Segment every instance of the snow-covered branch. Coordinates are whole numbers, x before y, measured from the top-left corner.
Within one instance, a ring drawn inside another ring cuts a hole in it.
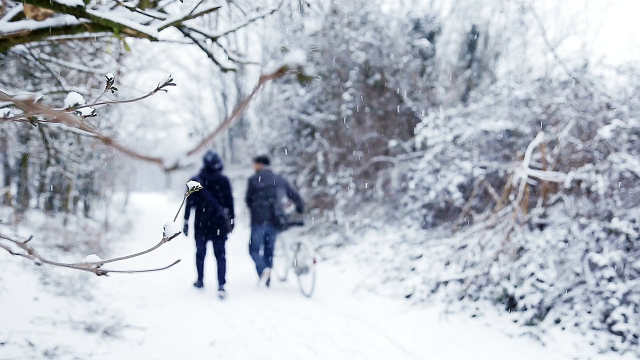
[[[266,11],[258,11],[252,15],[246,15],[244,19],[222,31],[213,32],[197,25],[195,21],[209,14],[219,11],[225,6],[219,3],[207,4],[210,0],[201,0],[185,9],[183,6],[173,7],[169,10],[161,4],[153,8],[140,8],[136,5],[119,1],[114,4],[91,2],[87,4],[79,0],[25,0],[24,4],[11,0],[10,3],[15,3],[7,14],[0,21],[0,53],[5,52],[17,45],[45,41],[59,41],[61,36],[75,35],[81,38],[92,33],[110,33],[116,36],[142,38],[154,41],[175,41],[171,34],[163,35],[165,31],[171,28],[179,30],[184,36],[186,40],[198,46],[217,65],[224,71],[233,71],[234,69],[219,62],[204,42],[212,41],[228,55],[229,51],[219,40],[273,14],[280,9],[282,2]],[[21,19],[17,15],[27,8],[45,10],[40,18],[31,18]],[[238,62],[235,57],[227,56],[231,62]],[[21,20],[12,21],[17,18]]]
[[[0,234],[0,241],[5,241],[18,249],[14,249],[10,246],[0,243],[0,248],[4,249],[11,255],[25,258],[30,260],[37,265],[47,265],[66,268],[94,273],[95,275],[100,276],[108,275],[110,273],[133,273],[159,271],[170,268],[181,261],[177,260],[170,264],[159,268],[154,268],[138,270],[128,270],[106,269],[102,268],[103,264],[127,259],[143,255],[156,249],[165,243],[171,240],[179,235],[179,233],[169,238],[164,238],[157,244],[151,248],[139,253],[120,258],[94,261],[84,261],[73,263],[68,263],[51,260],[40,254],[35,248],[28,244],[33,238],[23,240]]]
[[[54,266],[89,272],[99,276],[107,275],[110,273],[135,273],[159,271],[167,269],[179,263],[179,259],[168,265],[162,267],[137,270],[130,270],[108,269],[102,268],[106,264],[115,263],[149,254],[181,234],[180,230],[177,230],[173,223],[164,226],[162,238],[158,243],[151,247],[142,251],[123,256],[106,259],[101,259],[96,256],[90,256],[79,262],[69,263],[52,260],[40,254],[34,247],[29,244],[33,237],[26,239],[20,239],[0,233],[0,248],[5,250],[11,255],[25,258],[33,261],[36,265],[40,265],[44,264]],[[201,190],[202,186],[198,182],[190,181],[187,185],[187,191],[186,191],[178,212],[180,212],[187,198],[194,193]]]
[[[534,150],[541,144],[546,140],[546,136],[545,132],[540,131],[536,136],[531,142],[528,146],[526,150],[524,160],[522,164],[522,171],[525,175],[537,178],[544,181],[556,182],[560,183],[564,181],[567,175],[561,172],[553,171],[541,170],[533,169],[530,167],[532,155]]]
[[[97,101],[87,104],[78,104],[61,109],[56,109],[42,103],[33,97],[26,96],[12,96],[0,90],[0,101],[10,102],[24,112],[10,117],[0,117],[0,121],[27,122],[32,124],[45,123],[59,124],[92,137],[130,157],[159,165],[164,171],[172,171],[182,168],[182,164],[178,162],[168,164],[164,158],[145,154],[120,143],[113,136],[106,134],[99,129],[84,121],[82,117],[78,117],[78,112],[96,107],[140,101],[162,91],[166,91],[167,87],[176,85],[170,75],[166,80],[159,83],[155,89],[144,95],[132,99]],[[230,127],[246,110],[252,101],[267,83],[282,77],[290,72],[302,72],[303,68],[299,65],[285,63],[271,72],[261,75],[257,83],[250,94],[242,100],[226,118],[211,132],[183,154],[185,159],[198,153],[211,144],[211,142]],[[113,88],[113,79],[107,76],[107,84],[104,93]]]

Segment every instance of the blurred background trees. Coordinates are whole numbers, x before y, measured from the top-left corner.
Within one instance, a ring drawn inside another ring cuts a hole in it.
[[[637,48],[612,46],[622,39],[633,7],[578,0],[557,3],[549,1],[285,1],[267,5],[252,1],[222,2],[219,10],[210,2],[168,1],[121,3],[94,1],[75,5],[103,16],[66,18],[76,30],[89,22],[90,35],[49,33],[26,40],[23,33],[8,32],[19,24],[33,26],[63,18],[58,7],[38,22],[19,1],[2,1],[0,28],[0,88],[15,95],[24,92],[40,94],[47,103],[62,107],[70,92],[77,92],[88,101],[102,90],[105,72],[117,74],[121,98],[137,94],[171,72],[180,90],[119,108],[99,109],[98,116],[85,119],[132,146],[169,159],[210,132],[242,101],[261,72],[286,57],[300,60],[312,76],[289,76],[267,86],[255,105],[214,146],[228,162],[248,166],[251,156],[265,151],[275,157],[275,168],[292,179],[308,202],[319,246],[362,245],[364,257],[376,275],[371,281],[389,288],[394,295],[421,302],[438,293],[450,300],[489,301],[520,315],[520,323],[604,331],[612,336],[593,340],[604,348],[631,349],[638,345],[640,314],[638,294],[640,215],[640,138]],[[27,208],[91,216],[96,202],[106,202],[117,189],[165,189],[165,179],[181,184],[187,170],[164,177],[161,170],[125,160],[95,140],[62,128],[4,121],[0,128],[3,203],[19,212]],[[366,234],[383,232],[393,229],[383,244],[373,244]],[[0,104],[1,117],[12,117],[7,104]],[[378,250],[379,245],[394,249],[392,256]],[[136,166],[138,175],[127,175]]]

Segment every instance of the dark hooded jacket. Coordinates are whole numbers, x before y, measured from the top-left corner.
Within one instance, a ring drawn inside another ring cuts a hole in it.
[[[268,225],[277,226],[276,215],[276,211],[281,210],[283,196],[287,197],[295,203],[297,212],[302,213],[304,210],[304,203],[298,192],[292,188],[288,181],[280,176],[274,173],[266,167],[249,178],[245,200],[250,210],[251,218],[251,225]]]
[[[193,207],[195,211],[194,232],[196,239],[202,238],[225,237],[230,230],[229,223],[233,224],[235,216],[231,185],[229,180],[226,176],[222,174],[223,166],[222,160],[217,153],[211,151],[205,154],[203,167],[197,176],[192,177],[191,180],[198,181],[203,187],[203,189],[192,194],[187,200],[185,212],[185,224],[187,224]]]

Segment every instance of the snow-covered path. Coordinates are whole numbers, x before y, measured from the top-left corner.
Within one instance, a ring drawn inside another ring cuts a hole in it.
[[[335,264],[320,264],[316,292],[313,298],[307,299],[300,295],[293,280],[284,284],[276,282],[271,289],[256,288],[257,277],[247,250],[248,226],[241,221],[227,243],[229,299],[220,302],[215,296],[214,256],[207,254],[205,288],[202,292],[192,287],[195,274],[193,257],[194,247],[192,240],[180,236],[150,256],[135,261],[134,266],[158,266],[182,257],[182,262],[170,270],[142,275],[122,275],[100,280],[99,292],[105,295],[131,327],[116,341],[96,342],[90,352],[93,359],[201,359],[208,358],[231,359],[386,359],[512,359],[562,358],[529,339],[510,338],[494,329],[487,329],[481,321],[445,318],[435,309],[420,309],[371,295],[354,293],[357,269]],[[179,200],[155,194],[136,194],[132,199],[131,210],[136,219],[134,228],[122,251],[139,249],[156,241],[163,222],[171,217]]]
[[[576,349],[566,333],[544,345],[528,337],[510,337],[505,332],[516,333],[515,328],[503,315],[472,320],[468,314],[446,315],[439,304],[413,306],[396,299],[386,299],[357,288],[365,271],[349,260],[349,251],[342,252],[336,259],[319,264],[316,292],[311,299],[303,298],[292,279],[287,283],[274,282],[272,289],[258,288],[256,275],[248,251],[249,231],[245,214],[227,243],[229,298],[224,301],[217,300],[214,260],[210,252],[205,263],[205,289],[199,290],[191,286],[195,276],[193,239],[180,236],[152,253],[119,266],[130,269],[163,266],[181,257],[182,262],[169,270],[138,275],[120,274],[97,278],[89,274],[70,272],[64,269],[41,268],[44,272],[31,271],[30,264],[9,258],[0,274],[0,359],[220,359],[513,359],[587,359],[588,349]],[[149,247],[159,240],[164,222],[172,218],[181,199],[153,193],[139,193],[132,196],[129,211],[133,227],[112,249],[112,255],[124,254]],[[617,358],[613,353],[605,358]]]

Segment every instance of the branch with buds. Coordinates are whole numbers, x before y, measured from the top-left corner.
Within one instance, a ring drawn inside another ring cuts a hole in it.
[[[0,101],[11,103],[23,112],[10,117],[0,117],[0,121],[27,122],[35,126],[40,123],[49,123],[60,124],[72,131],[80,131],[85,135],[92,136],[104,144],[113,148],[130,157],[159,165],[164,171],[168,172],[183,168],[184,164],[178,162],[168,163],[161,157],[147,155],[122,144],[115,139],[85,121],[83,117],[76,115],[79,109],[135,102],[145,99],[159,92],[166,92],[168,87],[176,86],[171,75],[168,78],[158,84],[156,88],[144,95],[135,98],[121,100],[99,101],[100,96],[89,104],[81,105],[65,109],[55,109],[41,103],[39,98],[27,98],[19,96],[12,96],[0,90]],[[270,73],[261,75],[252,92],[235,107],[229,116],[224,119],[215,129],[185,153],[181,158],[188,158],[203,150],[232,125],[234,121],[238,120],[246,110],[251,102],[268,82],[278,79],[289,73],[294,73],[305,77],[302,66],[293,64],[284,64]],[[109,91],[115,92],[113,75],[105,77],[107,82],[103,95]]]
[[[134,258],[150,253],[180,235],[181,231],[172,231],[165,225],[162,238],[157,244],[145,250],[127,255],[104,260],[88,261],[84,261],[73,263],[67,263],[51,260],[41,255],[34,247],[29,244],[33,237],[23,240],[0,233],[0,248],[5,250],[11,255],[25,258],[30,260],[37,265],[48,265],[67,268],[94,273],[95,275],[102,276],[111,273],[139,273],[161,271],[172,267],[180,262],[180,258],[170,264],[162,267],[137,270],[125,270],[107,269],[103,268],[104,265]],[[187,198],[194,193],[202,189],[201,185],[194,181],[190,181],[187,185],[187,191],[179,208],[178,213],[180,212]]]

